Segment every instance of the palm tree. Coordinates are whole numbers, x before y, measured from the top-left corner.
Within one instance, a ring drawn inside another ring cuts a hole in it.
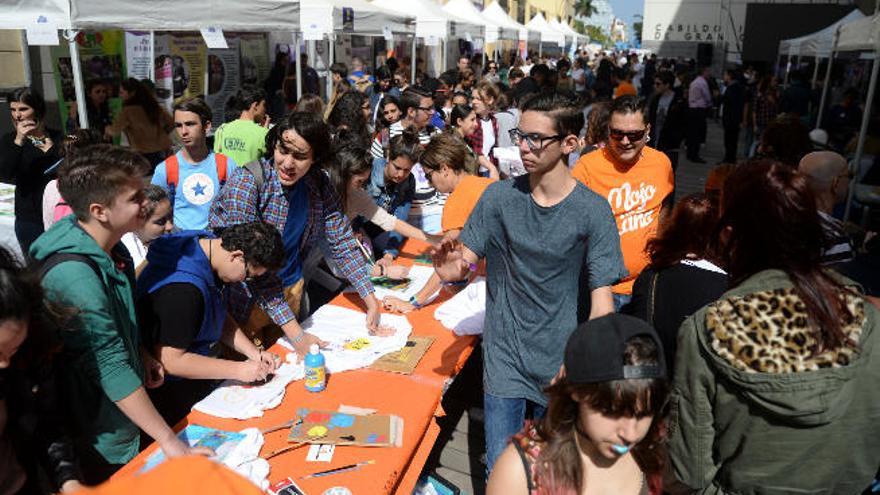
[[[597,13],[597,8],[593,5],[592,0],[575,0],[574,9],[575,15],[583,17],[588,18]]]

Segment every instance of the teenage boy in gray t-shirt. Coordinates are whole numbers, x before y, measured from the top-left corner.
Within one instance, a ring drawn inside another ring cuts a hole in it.
[[[445,242],[434,256],[435,269],[447,286],[454,290],[465,286],[481,257],[487,261],[487,305],[483,338],[485,431],[488,474],[512,435],[522,429],[528,406],[534,419],[543,415],[546,405],[543,390],[561,367],[564,344],[577,325],[577,304],[581,271],[586,270],[591,302],[590,319],[613,312],[611,285],[626,275],[616,224],[608,203],[573,178],[567,166],[567,156],[578,147],[578,134],[584,123],[582,111],[561,95],[539,95],[524,103],[519,127],[511,131],[511,139],[519,148],[526,175],[490,185],[471,214],[458,242]]]

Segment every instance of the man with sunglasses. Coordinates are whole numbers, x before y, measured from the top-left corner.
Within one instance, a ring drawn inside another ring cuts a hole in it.
[[[275,356],[258,349],[227,315],[225,289],[227,285],[240,283],[280,269],[284,262],[284,248],[279,231],[263,221],[233,225],[223,230],[218,237],[207,231],[186,231],[158,238],[151,244],[146,267],[138,279],[137,311],[140,328],[153,354],[162,364],[167,374],[164,385],[149,391],[157,409],[169,424],[175,424],[186,415],[194,404],[206,396],[215,387],[218,380],[233,379],[248,383],[264,379],[276,369],[278,362]],[[245,356],[244,362],[218,358],[216,346],[219,341]]]
[[[665,70],[656,74],[654,81],[654,93],[648,105],[648,112],[650,127],[652,131],[648,146],[665,153],[670,160],[674,172],[677,167],[678,158],[687,123],[687,103],[683,97],[680,88],[674,88],[675,76],[671,71]]]
[[[669,158],[665,154],[647,146],[651,130],[643,100],[633,94],[613,99],[610,112],[608,144],[580,158],[571,172],[573,176],[608,201],[616,219],[620,238],[621,248],[629,275],[613,287],[615,309],[619,309],[631,299],[633,281],[649,262],[645,249],[648,241],[655,236],[662,207],[671,200],[674,187],[674,175]]]
[[[611,285],[626,275],[614,220],[607,202],[574,179],[567,166],[568,155],[578,147],[578,135],[584,124],[583,111],[571,100],[558,94],[536,95],[523,103],[520,123],[510,133],[512,141],[517,145],[528,174],[489,185],[469,217],[458,242],[446,241],[438,249],[434,258],[435,271],[450,289],[459,290],[467,284],[480,259],[485,258],[487,265],[487,298],[485,324],[483,329],[485,430],[488,474],[512,435],[521,430],[525,417],[541,418],[547,403],[543,390],[559,370],[563,356],[559,343],[565,341],[589,308],[589,317],[594,318],[614,311]]]

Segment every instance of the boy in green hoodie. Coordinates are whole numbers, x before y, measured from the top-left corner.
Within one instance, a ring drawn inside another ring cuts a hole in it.
[[[191,449],[178,438],[156,410],[145,391],[144,367],[152,371],[147,386],[162,384],[162,370],[153,359],[140,351],[133,296],[133,266],[120,240],[124,233],[139,229],[143,225],[145,201],[143,176],[149,164],[139,155],[119,147],[98,145],[86,149],[60,168],[58,186],[74,213],[58,222],[31,245],[30,255],[43,266],[42,284],[49,298],[78,310],[61,335],[64,347],[64,383],[76,445],[87,483],[92,484],[105,479],[139,453],[139,427],[157,442],[168,456],[210,452],[203,449]]]

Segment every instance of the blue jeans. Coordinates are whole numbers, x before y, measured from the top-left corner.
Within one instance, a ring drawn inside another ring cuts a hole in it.
[[[507,446],[511,437],[522,430],[527,416],[527,408],[532,412],[528,419],[540,419],[546,413],[546,407],[523,398],[503,398],[484,393],[484,425],[486,448],[486,480],[498,458]]]
[[[615,312],[620,312],[621,308],[627,304],[632,301],[632,295],[628,294],[620,294],[614,293],[613,298],[614,308]]]

